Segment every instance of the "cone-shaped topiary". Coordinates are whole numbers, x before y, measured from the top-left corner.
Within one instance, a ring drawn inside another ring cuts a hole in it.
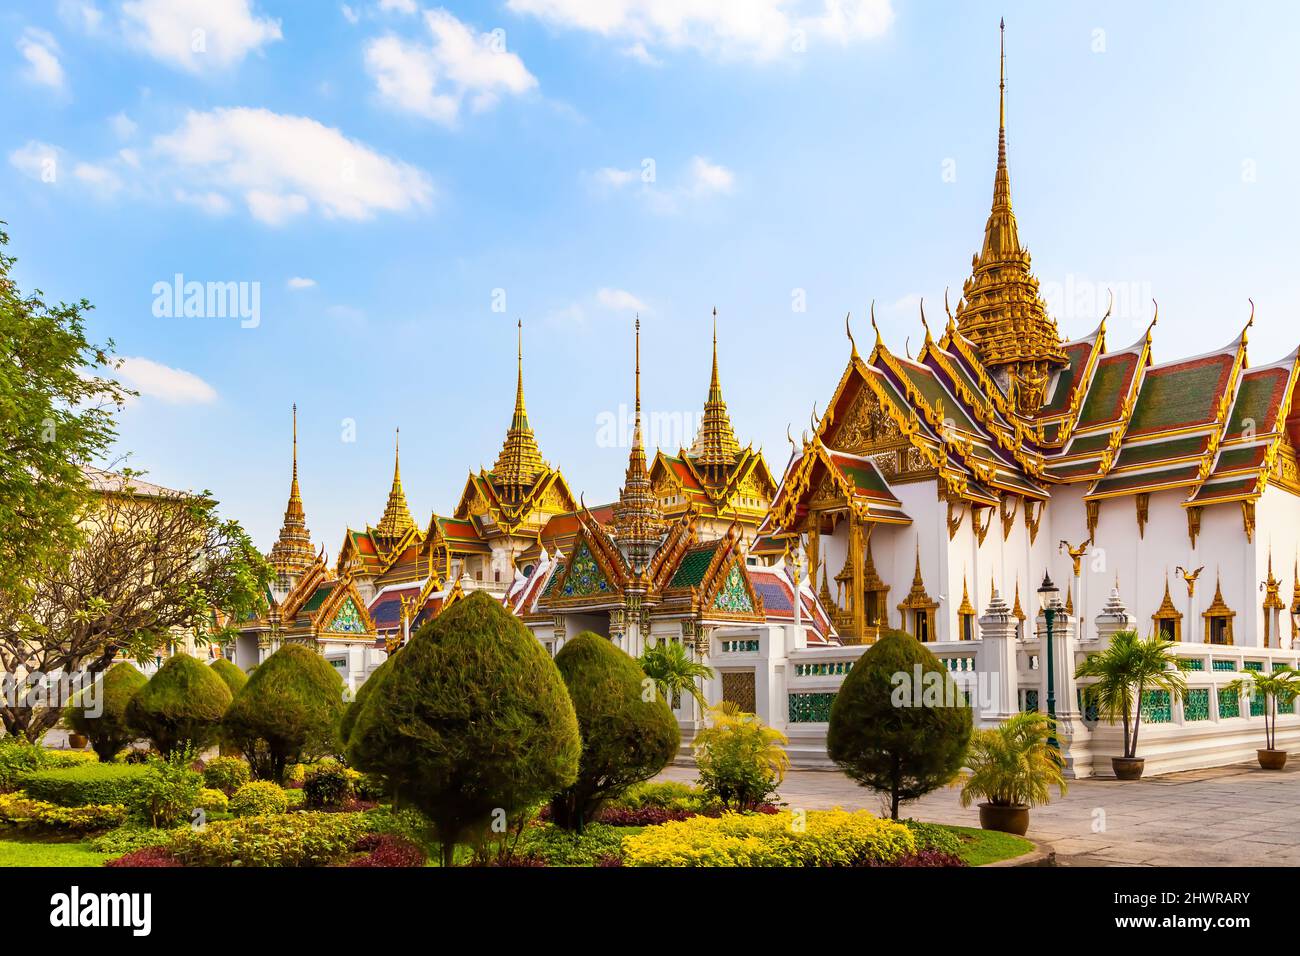
[[[222,738],[245,755],[255,778],[283,784],[285,768],[304,759],[314,759],[336,750],[338,725],[343,708],[343,682],[337,671],[319,654],[302,644],[286,644],[265,660],[252,675],[229,709],[223,722]]]
[[[452,605],[419,630],[393,658],[383,678],[368,694],[352,728],[347,754],[353,767],[386,777],[399,800],[423,811],[438,828],[444,866],[452,865],[456,845],[486,832],[496,813],[511,818],[575,782],[581,746],[574,709],[556,666],[533,635],[497,601],[480,590]]]
[[[552,819],[560,827],[582,832],[586,823],[593,820],[603,803],[633,784],[653,777],[673,758],[681,739],[676,719],[637,661],[600,635],[586,631],[566,643],[554,658],[573,703],[582,743],[578,777],[572,785],[551,798]]]
[[[238,695],[248,680],[248,676],[234,663],[224,658],[218,658],[208,666],[225,682],[233,697]]]
[[[893,630],[883,632],[877,642],[864,652],[844,680],[832,706],[827,736],[827,753],[847,775],[859,783],[890,795],[892,818],[897,819],[900,802],[915,799],[952,781],[960,770],[972,732],[972,712],[941,662],[910,634]]]
[[[341,744],[341,750],[345,753],[356,720],[366,700],[384,678],[394,658],[390,656],[375,669],[357,691],[353,701],[345,705],[339,724],[339,736]]]
[[[132,698],[127,707],[127,724],[137,735],[149,737],[164,757],[181,747],[190,746],[202,751],[215,737],[218,726],[233,698],[224,681],[205,664],[188,655],[177,653],[168,659],[151,679]]]
[[[81,692],[69,704],[63,717],[72,730],[87,737],[101,762],[108,762],[137,736],[127,724],[126,711],[131,698],[148,683],[148,678],[129,662],[124,661],[114,665],[97,678],[93,692]]]

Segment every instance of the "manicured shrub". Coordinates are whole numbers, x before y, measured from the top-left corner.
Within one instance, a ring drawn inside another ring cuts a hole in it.
[[[391,666],[366,699],[353,725],[347,753],[352,767],[386,777],[397,799],[422,810],[438,828],[444,866],[454,863],[455,845],[485,834],[495,811],[501,810],[513,820],[576,780],[581,746],[573,705],[553,661],[524,625],[485,592],[478,591],[452,605],[425,626],[392,658]]]
[[[310,809],[336,809],[342,807],[353,799],[354,791],[348,769],[338,764],[322,764],[312,768],[307,774],[302,787],[305,806]]]
[[[304,783],[309,768],[307,764],[300,763],[296,763],[291,765],[286,769],[284,777],[283,786],[293,788],[300,789]]]
[[[178,653],[169,658],[152,678],[130,700],[126,713],[128,726],[138,735],[149,737],[164,757],[178,749],[188,747],[200,752],[215,740],[218,726],[233,698],[224,681],[210,668],[193,657]]]
[[[101,762],[98,756],[94,751],[76,750],[65,750],[50,748],[44,748],[43,769],[54,769],[78,767]]]
[[[229,800],[229,810],[236,816],[264,816],[276,814],[284,814],[288,808],[288,802],[284,791],[277,785],[268,781],[253,781],[239,788]]]
[[[741,711],[733,703],[725,701],[709,709],[709,725],[697,734],[692,744],[701,787],[725,806],[751,810],[773,797],[790,764],[784,748],[787,738],[782,732],[767,726],[755,715]]]
[[[369,696],[380,684],[387,673],[394,658],[390,656],[375,669],[356,692],[353,700],[345,705],[339,722],[339,739],[341,752],[346,752],[348,742],[357,717]]]
[[[588,631],[566,642],[554,660],[566,685],[578,723],[582,746],[577,780],[551,799],[552,820],[560,827],[581,832],[588,821],[593,820],[605,801],[632,785],[653,777],[674,757],[681,739],[675,716],[656,692],[646,700],[642,691],[645,675],[637,661],[615,646],[610,640]]]
[[[674,781],[646,781],[632,786],[609,801],[609,805],[629,809],[639,809],[649,807],[672,809],[698,808],[707,804],[709,798],[702,789],[688,784]]]
[[[137,736],[128,724],[127,715],[128,705],[137,692],[148,683],[148,678],[131,663],[124,661],[114,665],[97,677],[93,686],[75,697],[65,709],[64,720],[72,730],[88,738],[95,753],[101,761],[108,762]]]
[[[175,750],[169,758],[152,757],[147,764],[135,807],[137,816],[154,827],[170,827],[190,820],[198,802],[203,783],[202,775],[191,768],[194,753],[187,749]]]
[[[205,786],[222,792],[229,796],[251,780],[251,771],[246,761],[237,757],[217,757],[208,763],[203,773]]]
[[[183,867],[184,865],[172,852],[162,846],[152,846],[132,851],[122,856],[104,863],[104,867],[117,868],[166,868]]]
[[[932,851],[942,854],[957,856],[962,848],[962,841],[959,835],[951,829],[935,824],[908,819],[902,821],[914,835],[918,851]]]
[[[227,813],[229,806],[229,800],[226,794],[219,789],[201,788],[198,793],[195,804],[196,808],[200,809],[208,813]]]
[[[0,738],[0,792],[11,791],[17,787],[18,777],[46,766],[47,760],[47,751],[21,736],[8,736]]]
[[[0,823],[26,832],[82,834],[121,826],[127,817],[127,807],[121,804],[93,805],[69,807],[34,799],[22,792],[0,794]]]
[[[129,765],[96,763],[70,768],[40,770],[23,775],[20,779],[24,791],[33,798],[65,806],[79,806],[97,804],[135,804],[148,772],[146,767]]]
[[[305,759],[313,759],[337,750],[337,728],[343,707],[343,682],[337,672],[320,654],[300,644],[286,644],[264,661],[252,675],[227,712],[223,724],[223,738],[244,754],[256,779],[283,783],[287,765]]]
[[[150,847],[163,846],[171,842],[173,831],[153,828],[129,821],[90,840],[90,847],[94,852],[119,855]]]
[[[355,859],[348,863],[348,867],[401,868],[423,867],[427,858],[425,852],[414,843],[394,834],[385,834],[371,833],[361,837],[353,847],[353,851],[364,852],[365,856]]]
[[[303,812],[285,815],[241,817],[237,819],[211,822],[204,828],[178,831],[168,849],[186,865],[218,867],[236,866],[253,867],[304,867],[329,865],[343,861],[367,828],[364,814]]]
[[[849,777],[866,786],[889,795],[892,819],[898,819],[899,805],[952,782],[960,770],[972,732],[972,714],[941,662],[915,638],[901,631],[886,631],[858,660],[843,681],[831,709],[827,738],[827,753]]]
[[[790,811],[776,814],[750,814],[726,813],[716,818],[701,816],[650,828],[621,840],[625,864],[634,866],[765,867],[854,867],[878,864],[891,865],[917,849],[913,833],[901,824],[879,818],[865,811],[849,812],[837,810],[808,812],[799,824]]]
[[[231,692],[232,697],[237,696],[250,678],[234,663],[224,658],[219,658],[208,665],[215,674],[221,678]]]
[[[594,822],[587,825],[581,833],[560,828],[550,824],[530,826],[523,833],[515,849],[516,856],[537,857],[549,866],[582,867],[595,866],[609,856],[621,856],[623,833],[619,828]]]

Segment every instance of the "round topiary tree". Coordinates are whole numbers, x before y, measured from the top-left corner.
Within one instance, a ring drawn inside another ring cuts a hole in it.
[[[369,692],[353,724],[347,754],[354,768],[385,776],[398,799],[423,811],[438,829],[444,867],[453,864],[456,845],[486,833],[494,821],[508,820],[576,781],[581,745],[574,709],[556,666],[533,635],[496,600],[480,590],[449,607],[423,627],[395,654],[381,681]]]
[[[941,662],[910,634],[893,630],[883,632],[877,642],[865,651],[844,680],[832,706],[827,737],[827,753],[847,775],[859,783],[889,795],[892,819],[897,819],[900,803],[912,800],[951,782],[960,770],[972,732],[972,712]]]
[[[551,798],[552,819],[558,826],[579,832],[595,817],[603,803],[633,784],[653,777],[674,757],[681,739],[676,719],[654,686],[647,678],[638,662],[602,636],[586,631],[566,643],[554,658],[573,704],[583,747],[576,782]]]
[[[353,701],[345,705],[339,724],[339,736],[342,752],[346,753],[347,746],[358,715],[369,696],[378,686],[383,679],[395,658],[390,656],[375,669],[356,692]]]
[[[137,735],[149,737],[164,757],[185,746],[201,751],[214,740],[220,722],[231,702],[232,696],[225,682],[205,664],[188,655],[177,653],[170,657],[150,680],[131,699],[126,710],[127,724]]]
[[[136,737],[127,722],[127,708],[134,695],[148,683],[148,678],[131,663],[123,661],[114,665],[96,679],[93,691],[83,691],[70,702],[64,714],[65,721],[72,730],[87,737],[101,762],[109,762]]]
[[[212,671],[218,675],[226,684],[233,697],[238,695],[248,680],[248,676],[234,663],[224,658],[218,658],[209,665]]]
[[[283,784],[286,766],[304,759],[315,759],[336,749],[339,720],[342,713],[344,684],[338,673],[320,654],[302,644],[286,644],[265,660],[254,672],[227,712],[222,727],[223,739],[244,754],[256,779]]]

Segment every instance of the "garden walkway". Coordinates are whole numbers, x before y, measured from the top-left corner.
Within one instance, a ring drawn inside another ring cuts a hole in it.
[[[1300,865],[1300,761],[1293,761],[1285,771],[1263,771],[1250,764],[1158,776],[1136,782],[1095,779],[1071,781],[1068,796],[1033,811],[1029,836],[1052,845],[1062,866],[1184,865],[1213,866]],[[781,799],[791,807],[810,809],[831,808],[882,810],[880,797],[835,771],[791,771],[780,789]],[[978,810],[961,808],[957,790],[948,787],[905,806],[902,813],[922,820],[978,827]],[[657,779],[693,782],[696,774],[692,766],[672,766]]]

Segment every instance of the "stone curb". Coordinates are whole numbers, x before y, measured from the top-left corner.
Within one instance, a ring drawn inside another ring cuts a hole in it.
[[[1056,852],[1050,844],[1040,842],[1031,839],[1034,849],[1020,856],[985,864],[981,868],[1022,867],[1039,867],[1056,866]]]

